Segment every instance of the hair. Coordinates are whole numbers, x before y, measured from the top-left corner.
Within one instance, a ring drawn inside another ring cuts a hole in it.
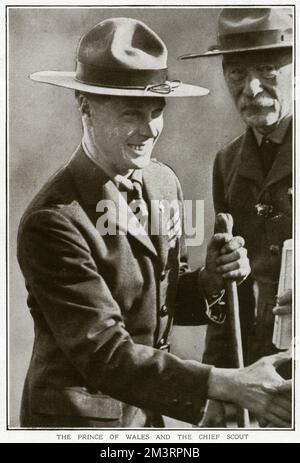
[[[107,95],[95,94],[86,92],[79,90],[75,90],[75,97],[78,102],[80,96],[86,97],[89,100],[94,100],[98,102],[103,102],[103,103],[111,99],[112,98],[114,98],[115,97],[111,95]]]

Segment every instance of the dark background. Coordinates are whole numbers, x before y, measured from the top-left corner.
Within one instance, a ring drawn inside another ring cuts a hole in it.
[[[220,57],[183,61],[177,61],[175,57],[188,52],[203,51],[216,42],[215,32],[219,8],[213,8],[78,8],[28,8],[9,8],[8,15],[9,74],[9,148],[8,152],[9,168],[9,221],[10,265],[9,269],[10,289],[9,324],[9,401],[10,411],[9,426],[19,426],[18,417],[22,387],[31,353],[33,337],[33,325],[26,303],[26,292],[23,279],[16,260],[16,244],[18,223],[26,206],[50,175],[66,162],[81,140],[81,128],[79,114],[76,108],[73,91],[31,81],[28,77],[30,73],[41,70],[74,70],[76,48],[80,37],[97,23],[109,17],[122,16],[136,18],[145,22],[166,42],[169,52],[170,77],[210,88],[210,95],[202,98],[170,98],[165,112],[165,129],[156,146],[154,156],[170,165],[178,173],[186,199],[203,199],[205,206],[205,242],[199,247],[190,248],[190,262],[193,269],[203,264],[206,244],[212,233],[214,217],[212,206],[211,189],[212,166],[215,154],[223,145],[242,132],[242,124],[232,104],[223,80]],[[172,351],[184,358],[201,359],[205,328],[174,328]],[[175,424],[170,420],[169,427]]]

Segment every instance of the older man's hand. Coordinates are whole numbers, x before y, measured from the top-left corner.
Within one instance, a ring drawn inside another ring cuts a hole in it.
[[[276,372],[276,368],[291,358],[291,352],[282,352],[271,356],[264,357],[248,367],[239,369],[224,369],[212,368],[209,378],[208,385],[208,394],[209,398],[231,402],[235,403],[242,408],[248,409],[254,413],[259,420],[265,420],[266,423],[270,423],[273,427],[290,427],[291,420],[292,388],[292,380],[285,380]]]
[[[227,233],[215,233],[207,246],[207,253],[205,267],[200,274],[201,281],[201,285],[207,295],[215,294],[221,291],[225,286],[226,280],[235,280],[238,284],[245,279],[250,273],[250,265],[247,255],[247,251],[244,247],[245,242],[243,238],[239,236],[232,237]]]
[[[259,422],[263,420],[273,427],[290,427],[291,423],[292,395],[292,380],[283,380],[281,376],[276,372],[276,368],[292,358],[290,352],[284,352],[275,355],[264,357],[254,364],[245,369],[245,377],[254,375],[259,380],[257,384],[252,383],[249,397],[247,392],[244,396],[240,397],[240,401],[247,400],[253,393],[253,402],[252,407],[257,407],[257,412],[253,411],[256,415]],[[255,400],[256,393],[258,394]]]
[[[286,416],[285,421],[286,425],[281,427],[291,427],[292,423],[292,380],[288,380],[281,393],[279,391],[275,394],[274,395],[273,400],[280,403],[285,403],[286,405],[286,410],[288,414]],[[278,427],[277,423],[271,422],[264,416],[259,416],[261,417],[257,417],[259,425],[262,427]]]

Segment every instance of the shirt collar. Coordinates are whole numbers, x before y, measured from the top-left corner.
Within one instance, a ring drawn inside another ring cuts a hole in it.
[[[114,171],[108,163],[104,159],[104,158],[99,156],[96,161],[90,152],[85,141],[83,136],[82,143],[83,151],[88,158],[105,172],[108,177],[113,181],[118,189],[126,188],[124,190],[132,190],[133,188],[132,181],[137,181],[142,184],[143,183],[142,176],[142,170],[138,169],[129,171],[126,175],[122,175]]]
[[[292,116],[290,115],[282,119],[272,132],[271,132],[265,136],[265,135],[261,134],[257,129],[253,128],[252,129],[256,139],[259,146],[261,146],[264,137],[265,138],[266,138],[273,142],[277,144],[282,144],[290,123]]]
[[[140,183],[141,185],[143,184],[143,180],[142,169],[135,169],[137,170],[133,170],[129,175],[130,180],[132,181],[136,181]]]

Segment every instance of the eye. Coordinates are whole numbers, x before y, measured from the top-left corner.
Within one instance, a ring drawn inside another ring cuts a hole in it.
[[[244,80],[246,76],[246,70],[240,67],[232,67],[234,68],[229,68],[227,72],[227,75],[230,80],[234,82],[238,82]]]
[[[271,64],[263,64],[261,65],[256,67],[257,72],[261,75],[260,76],[266,79],[272,79],[276,77],[277,75],[277,69],[275,65]]]
[[[124,117],[131,118],[138,117],[139,115],[139,111],[136,109],[126,109],[128,110],[124,110],[122,114],[123,114]]]

